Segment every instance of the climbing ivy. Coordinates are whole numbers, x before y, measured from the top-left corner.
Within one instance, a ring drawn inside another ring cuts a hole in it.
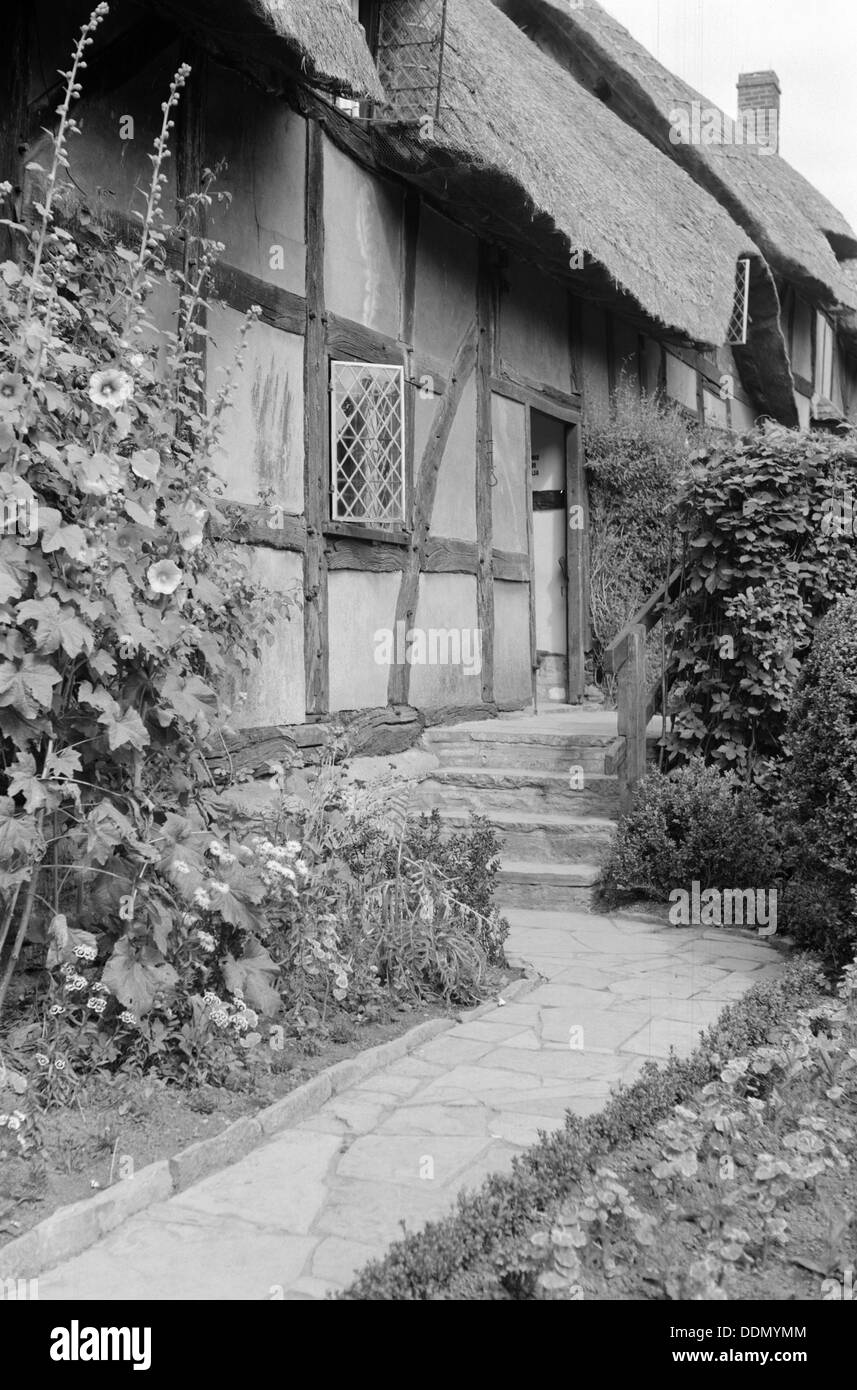
[[[667,739],[671,760],[682,763],[695,754],[765,784],[783,753],[786,723],[794,686],[816,624],[837,596],[857,587],[857,551],[849,519],[851,501],[857,488],[857,444],[852,433],[846,438],[797,433],[772,424],[709,455],[706,469],[693,479],[682,498],[678,524],[684,547],[683,591],[671,614],[672,650],[670,661],[672,730]]]

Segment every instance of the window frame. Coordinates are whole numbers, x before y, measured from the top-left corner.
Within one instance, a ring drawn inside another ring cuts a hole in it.
[[[826,400],[833,401],[835,369],[836,363],[836,338],[834,326],[831,321],[823,311],[816,310],[815,327],[815,347],[813,367],[813,387],[814,393]]]
[[[365,354],[360,356],[340,350],[328,350],[325,356],[327,388],[327,504],[323,530],[325,534],[348,536],[357,540],[378,541],[403,545],[410,544],[411,535],[413,439],[407,392],[409,385],[407,366],[404,354],[396,361],[371,360]],[[335,433],[336,419],[334,396],[334,364],[361,366],[399,372],[400,385],[401,493],[403,514],[400,521],[385,524],[335,516],[337,454]]]

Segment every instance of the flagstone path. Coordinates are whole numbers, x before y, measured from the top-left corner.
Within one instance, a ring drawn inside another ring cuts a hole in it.
[[[451,1210],[456,1192],[479,1185],[488,1173],[509,1168],[513,1157],[537,1139],[538,1131],[559,1128],[567,1108],[584,1115],[600,1109],[615,1083],[632,1079],[646,1059],[691,1052],[699,1032],[753,983],[781,972],[783,956],[751,933],[726,929],[676,929],[645,917],[517,910],[506,913],[513,927],[509,947],[545,978],[524,996],[444,1033],[331,1099],[316,1114],[273,1136],[240,1161],[130,1219],[86,1252],[39,1276],[40,1299],[315,1299],[346,1286],[355,1271],[401,1235]]]

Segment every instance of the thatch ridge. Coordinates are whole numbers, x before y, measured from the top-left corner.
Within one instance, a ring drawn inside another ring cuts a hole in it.
[[[736,260],[743,255],[759,256],[752,239],[683,171],[588,92],[557,63],[543,55],[490,0],[449,0],[440,121],[426,144],[436,155],[467,167],[474,181],[482,174],[498,199],[520,189],[527,204],[532,237],[545,224],[565,239],[568,251],[582,246],[654,321],[670,331],[699,343],[724,343],[734,300]],[[381,76],[394,110],[405,93],[413,107],[413,74],[406,65],[414,50],[382,47]],[[417,0],[393,0],[390,24],[413,21],[424,7]],[[433,109],[430,73],[426,75],[425,110]],[[426,34],[426,52],[436,51],[436,35]]]
[[[624,27],[593,0],[571,7],[566,0],[495,0],[499,7],[519,24],[527,24],[535,39],[549,42],[553,51],[582,81],[604,79],[611,88],[611,104],[627,119],[643,129],[650,140],[686,168],[729,212],[761,248],[774,270],[803,286],[811,297],[845,320],[857,306],[852,275],[846,273],[833,248],[857,256],[857,235],[840,212],[778,153],[763,154],[738,143],[709,146],[670,143],[671,113],[688,103],[699,101],[704,109],[719,110],[714,103],[664,67]]]
[[[292,80],[298,79],[329,92],[356,98],[383,99],[383,92],[361,26],[355,21],[345,0],[147,0],[151,4],[198,29],[212,47],[270,86],[273,73],[283,72]]]

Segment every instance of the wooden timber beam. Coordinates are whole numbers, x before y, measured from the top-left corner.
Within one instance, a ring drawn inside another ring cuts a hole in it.
[[[306,300],[307,322],[304,360],[305,508],[308,539],[304,556],[304,647],[307,714],[324,714],[329,709],[329,661],[328,586],[323,527],[327,514],[328,481],[327,448],[327,384],[323,364],[325,360],[324,286],[324,132],[315,121],[307,121],[306,199]]]
[[[494,700],[494,595],[492,486],[496,481],[493,468],[492,379],[496,374],[497,358],[497,300],[499,289],[496,269],[486,245],[480,242],[477,280],[476,431],[476,523],[478,558],[477,583],[477,626],[481,632],[482,655],[482,698],[487,704]]]
[[[435,410],[432,426],[421,459],[414,490],[412,538],[400,586],[396,609],[396,623],[403,621],[409,629],[413,625],[419,593],[419,577],[424,565],[440,467],[464,388],[476,366],[477,348],[476,324],[472,323],[465,332],[449,371],[449,383]],[[406,662],[391,667],[388,686],[388,699],[391,704],[408,704],[410,665]]]

